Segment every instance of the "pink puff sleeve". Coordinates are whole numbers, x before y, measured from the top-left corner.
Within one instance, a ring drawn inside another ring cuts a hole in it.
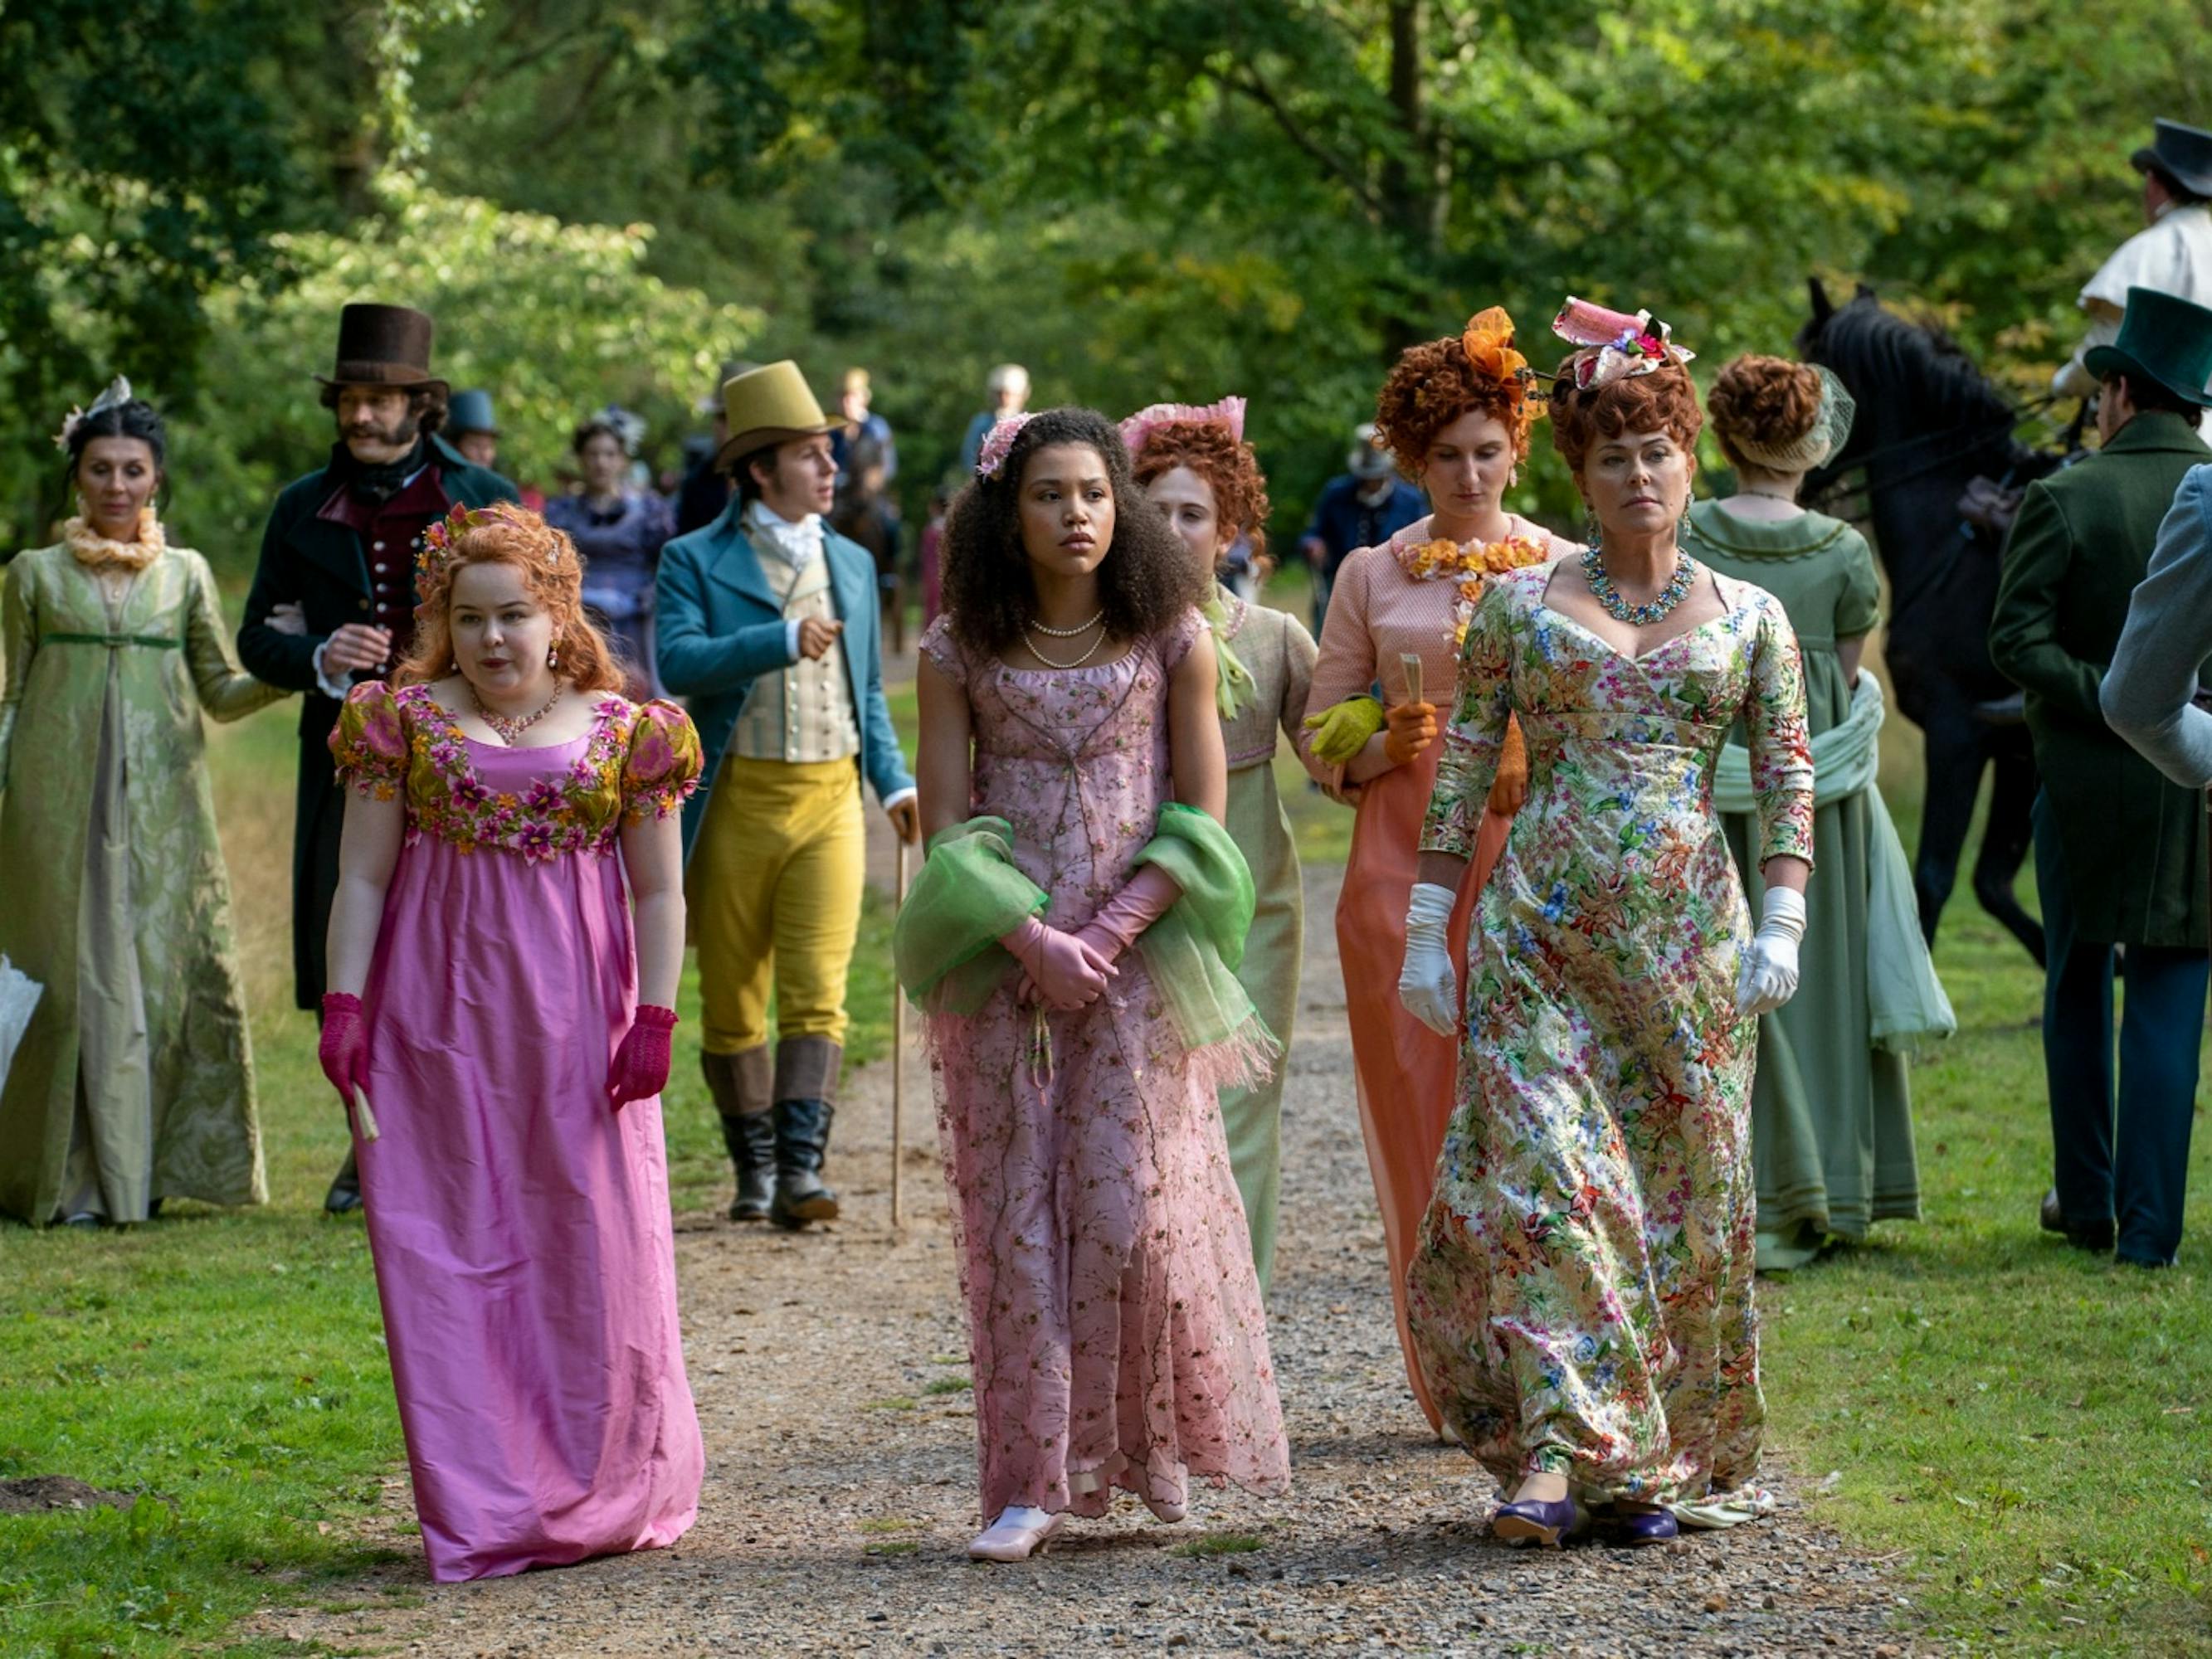
[[[919,640],[918,649],[950,684],[964,688],[968,678],[968,667],[965,652],[951,632],[949,616],[941,615],[930,623]]]
[[[674,703],[657,699],[637,708],[622,776],[623,811],[627,822],[640,823],[648,815],[665,818],[678,811],[696,788],[703,767],[702,750],[697,730],[687,714]]]
[[[389,801],[398,794],[405,780],[410,757],[409,732],[400,703],[389,685],[381,680],[360,684],[349,690],[328,739],[340,781],[366,797]]]
[[[1194,607],[1185,611],[1156,636],[1157,649],[1163,666],[1171,672],[1188,654],[1199,638],[1208,631],[1203,617]]]

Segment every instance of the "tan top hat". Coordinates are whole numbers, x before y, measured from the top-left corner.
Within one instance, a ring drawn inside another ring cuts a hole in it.
[[[726,420],[731,436],[714,457],[716,468],[726,470],[752,452],[795,439],[829,433],[840,423],[827,418],[795,362],[787,359],[744,373],[728,380],[722,388]]]

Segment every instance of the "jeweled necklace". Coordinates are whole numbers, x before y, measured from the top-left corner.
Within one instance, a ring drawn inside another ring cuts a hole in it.
[[[1650,602],[1632,605],[1620,594],[1604,568],[1601,549],[1593,544],[1580,555],[1580,564],[1588,587],[1610,617],[1631,626],[1649,626],[1664,620],[1689,594],[1699,567],[1690,555],[1678,548],[1674,572],[1668,581]]]
[[[1044,653],[1034,637],[1026,638],[1025,642],[1033,655],[1048,668],[1062,671],[1082,667],[1097,654],[1108,635],[1100,625],[1103,622],[1103,611],[1082,628],[1070,630],[1056,630],[1033,623],[1027,625],[1028,629],[1061,638],[1072,637],[1096,626],[1100,630],[1088,648],[1073,661],[1060,661]]]
[[[531,714],[519,717],[502,715],[486,705],[473,683],[470,681],[469,688],[471,702],[478,715],[509,747],[513,747],[520,735],[538,723],[551,712],[562,698],[565,688],[557,682],[552,696],[545,703]]]

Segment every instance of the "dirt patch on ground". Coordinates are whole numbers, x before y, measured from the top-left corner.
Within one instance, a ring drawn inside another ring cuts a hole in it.
[[[79,1510],[100,1506],[129,1509],[137,1502],[137,1494],[96,1488],[75,1479],[59,1474],[0,1480],[0,1515],[21,1515],[58,1510]]]
[[[1106,1520],[1072,1524],[1051,1554],[1017,1567],[970,1565],[962,1551],[980,1522],[964,1341],[924,1065],[908,1059],[904,1227],[889,1222],[890,1066],[872,1066],[840,1111],[831,1176],[849,1202],[847,1222],[795,1237],[702,1215],[680,1219],[677,1246],[687,1356],[711,1461],[697,1525],[678,1547],[466,1586],[429,1586],[399,1488],[369,1529],[410,1558],[314,1599],[357,1603],[344,1612],[272,1607],[253,1624],[261,1633],[366,1654],[503,1655],[827,1654],[945,1655],[1365,1650],[1630,1656],[1844,1653],[1883,1659],[1929,1650],[1899,1589],[1814,1520],[1786,1468],[1768,1467],[1783,1509],[1771,1520],[1639,1553],[1583,1544],[1559,1552],[1518,1552],[1486,1535],[1495,1491],[1472,1461],[1431,1437],[1406,1386],[1394,1333],[1377,1217],[1357,1120],[1333,930],[1335,871],[1310,876],[1309,976],[1285,1106],[1285,1187],[1271,1331],[1293,1449],[1293,1495],[1276,1502],[1199,1488],[1186,1524],[1160,1526],[1131,1500]]]

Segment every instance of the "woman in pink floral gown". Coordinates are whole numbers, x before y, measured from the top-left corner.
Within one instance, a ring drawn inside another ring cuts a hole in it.
[[[978,481],[957,503],[945,537],[947,611],[922,637],[921,787],[930,856],[900,923],[901,979],[925,1002],[970,1329],[985,1531],[971,1554],[1018,1560],[1048,1541],[1066,1515],[1103,1516],[1115,1487],[1135,1492],[1164,1520],[1180,1520],[1194,1475],[1277,1493],[1287,1487],[1287,1452],[1253,1261],[1216,1099],[1223,1083],[1264,1071],[1268,1044],[1223,960],[1207,962],[1201,906],[1225,895],[1228,969],[1251,920],[1251,880],[1218,823],[1226,788],[1210,637],[1190,602],[1203,589],[1164,519],[1136,489],[1115,428],[1088,410],[1055,410],[1000,427],[984,447]]]
[[[1556,441],[1603,532],[1583,556],[1496,578],[1471,619],[1454,716],[1425,831],[1401,994],[1423,1021],[1462,1036],[1460,1093],[1407,1280],[1415,1352],[1447,1425],[1512,1494],[1493,1523],[1498,1536],[1554,1544],[1601,1506],[1626,1543],[1660,1542],[1678,1529],[1671,1507],[1738,1486],[1756,1471],[1763,1419],[1754,1304],[1754,1182],[1747,1132],[1757,1019],[1793,992],[1812,848],[1813,778],[1798,647],[1782,605],[1761,589],[1703,571],[1674,541],[1689,496],[1701,407],[1679,352],[1648,319],[1607,314],[1586,326],[1572,301],[1559,326],[1609,342],[1563,363],[1551,405]],[[1512,715],[1526,741],[1530,790],[1482,902],[1471,960],[1449,953],[1443,927]],[[1715,761],[1736,722],[1747,731],[1767,895],[1756,935],[1711,791]],[[1462,1018],[1457,968],[1468,969]]]
[[[701,769],[697,734],[680,709],[614,696],[620,677],[580,609],[579,561],[567,538],[521,509],[503,505],[432,527],[415,653],[394,676],[353,690],[330,739],[341,778],[358,791],[347,812],[320,1057],[352,1113],[369,1237],[425,1551],[434,1579],[468,1580],[675,1542],[695,1518],[704,1454],[681,1350],[659,1091],[665,1082],[683,930],[677,812]]]

